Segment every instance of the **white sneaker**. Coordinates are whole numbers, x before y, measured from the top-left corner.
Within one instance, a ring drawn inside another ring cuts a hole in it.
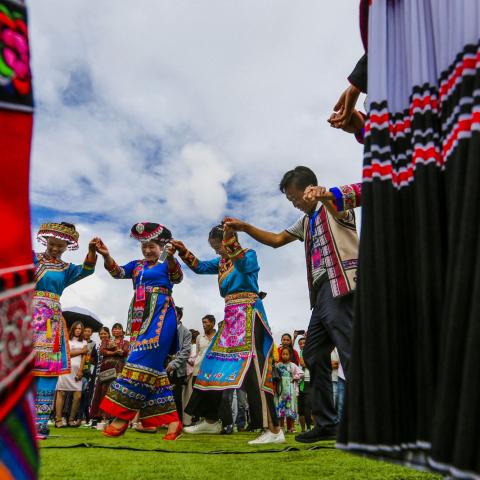
[[[220,420],[212,424],[207,422],[208,421],[204,420],[195,425],[183,428],[183,432],[190,434],[219,434],[222,429],[222,424]]]
[[[270,444],[270,443],[277,444],[285,442],[285,438],[283,430],[280,430],[279,433],[274,433],[267,429],[257,438],[253,440],[248,442],[249,445],[253,445]]]
[[[97,424],[95,428],[98,430],[103,431],[104,429],[107,425],[107,423],[105,422],[101,422],[97,423]]]

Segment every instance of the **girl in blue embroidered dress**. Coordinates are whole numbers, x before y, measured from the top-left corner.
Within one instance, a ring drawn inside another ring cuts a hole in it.
[[[129,311],[128,319],[127,334],[131,336],[130,353],[121,374],[114,380],[99,408],[115,418],[105,430],[104,435],[113,437],[122,435],[138,412],[143,431],[155,431],[159,426],[168,425],[168,432],[164,439],[175,440],[181,431],[181,424],[176,410],[172,390],[164,366],[168,354],[177,352],[177,322],[175,308],[172,297],[173,285],[182,282],[183,276],[179,263],[174,257],[175,250],[168,242],[171,238],[171,233],[167,228],[155,223],[144,223],[133,225],[130,235],[140,241],[144,259],[132,261],[119,267],[110,255],[107,247],[100,241],[97,246],[97,251],[104,257],[105,267],[115,279],[129,279],[133,280],[134,294]],[[162,251],[166,254],[165,261],[161,261]]]
[[[223,391],[243,387],[247,391],[250,409],[252,428],[266,428],[265,433],[252,443],[279,443],[284,441],[284,437],[278,426],[273,397],[272,370],[272,354],[273,340],[262,301],[259,297],[258,279],[259,267],[255,251],[241,248],[237,237],[232,230],[219,225],[211,230],[209,237],[210,245],[220,257],[207,261],[200,261],[179,241],[172,241],[180,256],[189,268],[198,274],[217,274],[220,292],[225,301],[225,317],[205,354],[194,386],[194,390],[186,410],[188,414],[207,419],[199,424],[183,429],[188,433],[220,433],[222,423],[218,420]]]
[[[62,314],[60,298],[65,288],[94,273],[97,256],[95,251],[97,238],[92,239],[86,259],[82,265],[76,265],[65,262],[60,258],[67,249],[74,250],[78,248],[79,235],[74,225],[65,223],[46,223],[41,226],[36,239],[46,246],[46,251],[42,253],[33,253],[35,269],[34,277],[35,287],[32,306],[33,345],[35,353],[35,360],[33,374],[36,378],[36,385],[35,408],[37,429],[39,438],[44,438],[49,435],[48,421],[52,411],[56,386],[59,375],[68,374],[70,370],[70,354],[68,345],[66,324]]]

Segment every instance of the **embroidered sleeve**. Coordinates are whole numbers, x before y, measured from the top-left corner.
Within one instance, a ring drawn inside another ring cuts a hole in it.
[[[64,286],[69,286],[94,273],[97,258],[96,256],[94,262],[89,262],[86,258],[82,265],[69,264],[66,274],[66,285]]]
[[[334,201],[337,211],[341,212],[355,208],[361,206],[361,183],[356,183],[358,184],[353,184],[344,186],[331,188],[330,191],[334,197]]]
[[[237,239],[234,235],[233,237],[226,241],[222,241],[224,248],[225,248],[230,259],[234,262],[243,258],[245,255],[246,250],[242,248]]]
[[[176,284],[180,283],[183,279],[183,273],[180,265],[178,261],[176,260],[175,259],[175,264],[173,269],[170,269],[170,266],[168,272],[170,281],[174,284]]]
[[[125,271],[123,267],[121,267],[114,261],[113,266],[109,267],[105,264],[104,263],[105,268],[112,277],[116,279],[121,279],[126,278]]]
[[[220,257],[215,259],[207,261],[202,261],[197,258],[192,252],[188,251],[184,255],[180,255],[180,257],[185,264],[193,271],[198,274],[218,274]]]
[[[105,268],[110,274],[113,278],[118,279],[134,279],[135,275],[137,275],[143,264],[143,260],[134,260],[120,267],[114,260],[113,265],[109,268],[104,264]]]
[[[180,257],[187,266],[191,269],[195,271],[195,270],[198,266],[199,262],[198,258],[191,252],[187,250],[187,251],[184,255],[180,255]]]
[[[93,262],[88,260],[88,256],[87,256],[83,264],[83,268],[86,270],[92,270],[92,272],[95,268],[97,260],[97,256],[95,256],[95,258]]]

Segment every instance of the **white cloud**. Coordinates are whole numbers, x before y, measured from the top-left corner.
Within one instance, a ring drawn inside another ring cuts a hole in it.
[[[231,2],[216,0],[206,2],[154,0],[111,0],[94,3],[79,0],[30,2],[31,37],[35,93],[37,108],[32,158],[32,203],[69,212],[102,215],[88,224],[80,217],[83,249],[90,235],[102,234],[119,261],[127,261],[139,255],[138,247],[128,236],[129,225],[140,220],[161,221],[202,256],[213,256],[206,239],[209,230],[225,213],[233,213],[259,225],[280,231],[298,216],[278,190],[278,182],[285,171],[301,163],[312,167],[326,186],[359,180],[361,173],[361,149],[354,139],[331,129],[325,120],[346,82],[345,78],[361,54],[356,3],[277,0]],[[257,250],[262,267],[260,283],[269,293],[265,305],[275,332],[306,326],[309,315],[303,251],[301,243],[274,251],[243,238],[243,242]],[[66,290],[63,305],[75,304],[89,308],[109,323],[125,319],[130,293],[130,282],[113,282],[100,266],[96,275]],[[221,315],[222,304],[215,279],[188,275],[185,282],[174,290],[177,303],[185,306],[186,323],[199,328],[199,318],[208,311]],[[90,93],[74,90],[83,80]],[[68,257],[80,262],[80,253]]]

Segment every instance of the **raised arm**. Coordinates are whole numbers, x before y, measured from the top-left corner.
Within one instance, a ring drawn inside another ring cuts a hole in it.
[[[241,220],[229,217],[224,218],[224,226],[238,232],[242,231],[246,233],[254,239],[259,242],[274,248],[278,248],[288,244],[296,240],[296,237],[285,230],[279,233],[275,233],[263,230]]]
[[[207,261],[200,260],[190,251],[187,248],[181,241],[177,240],[172,240],[171,242],[173,246],[178,252],[180,257],[185,264],[194,272],[198,274],[218,274],[219,264],[219,258]]]
[[[110,254],[108,247],[104,243],[99,237],[96,243],[96,251],[103,257],[104,261],[104,267],[110,274],[113,278],[117,279],[132,278],[132,272],[136,265],[135,260],[123,266],[119,266]]]
[[[258,264],[257,257],[255,251],[242,248],[238,240],[238,238],[233,229],[226,224],[224,227],[224,234],[223,245],[230,259],[234,264],[236,269],[241,272],[246,273],[258,272],[260,268]]]
[[[89,244],[88,252],[83,264],[79,265],[70,264],[66,273],[66,286],[71,285],[84,278],[94,273],[95,268],[97,259],[96,246],[97,238],[93,238]]]
[[[165,248],[167,249],[168,254],[167,258],[168,266],[168,273],[170,281],[174,284],[179,284],[183,279],[183,273],[180,264],[174,257],[176,250],[172,244],[168,244]]]
[[[345,218],[345,211],[361,206],[361,183],[357,183],[338,187],[333,187],[328,190],[324,187],[318,186],[311,186],[306,188],[304,195],[305,200],[313,201],[314,200],[321,201],[332,215],[338,218]]]

